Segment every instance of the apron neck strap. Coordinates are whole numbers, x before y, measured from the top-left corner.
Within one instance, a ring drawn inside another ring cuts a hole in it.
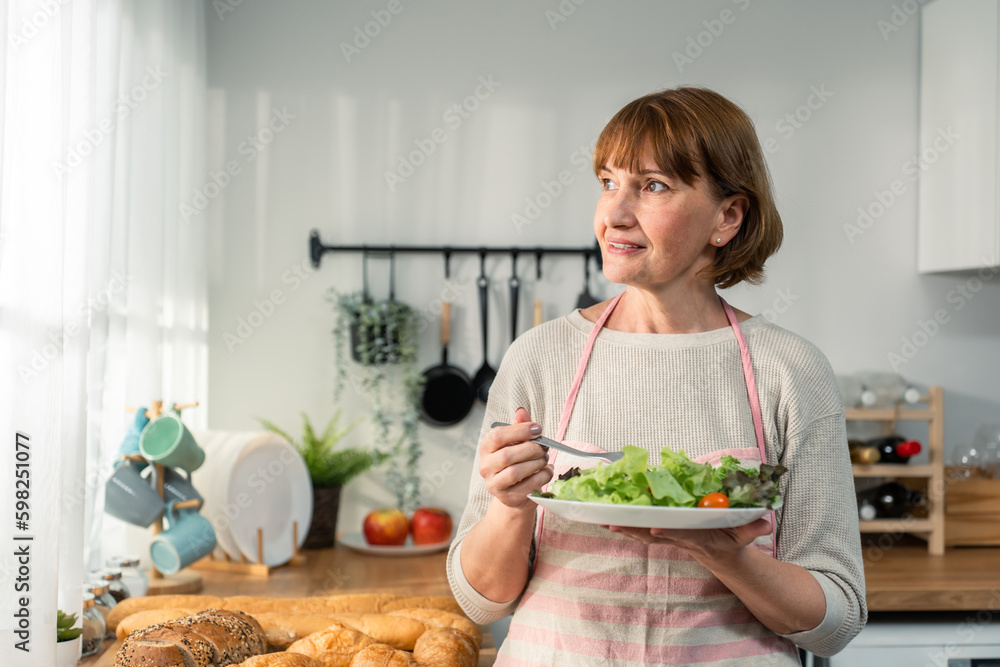
[[[754,425],[755,434],[760,456],[761,463],[767,463],[762,424],[762,416],[749,349],[746,340],[734,311],[721,296],[719,297],[735,335],[740,349],[742,366]]]
[[[573,383],[564,405],[556,438],[559,442],[564,439],[579,389],[596,339],[606,322],[624,294],[624,292],[615,297],[598,320],[594,325],[587,339],[585,347],[580,359]]]

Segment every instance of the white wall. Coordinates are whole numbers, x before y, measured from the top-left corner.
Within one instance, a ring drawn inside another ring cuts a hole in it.
[[[969,442],[977,426],[1000,413],[1000,279],[989,282],[968,299],[950,291],[970,277],[916,275],[916,187],[903,166],[917,151],[918,19],[897,14],[894,28],[892,0],[840,3],[752,0],[700,2],[453,2],[400,0],[401,11],[347,63],[341,47],[391,4],[386,0],[346,3],[245,0],[220,16],[221,2],[207,3],[210,89],[210,163],[214,171],[235,160],[241,170],[191,223],[209,225],[212,248],[209,420],[212,428],[253,429],[255,414],[296,429],[299,410],[323,420],[332,412],[332,314],[323,293],[332,286],[349,291],[360,287],[360,257],[328,254],[320,270],[297,278],[291,270],[305,262],[309,229],[336,243],[582,245],[592,242],[591,222],[599,186],[575,151],[591,147],[604,123],[627,101],[652,90],[687,83],[714,87],[748,109],[766,146],[786,231],[785,245],[769,264],[769,280],[761,288],[732,290],[727,299],[751,313],[780,305],[777,322],[819,344],[839,372],[889,368],[888,357],[942,308],[950,319],[899,371],[915,381],[946,387],[948,444]],[[580,260],[547,259],[542,282],[535,282],[532,261],[524,258],[521,322],[528,323],[533,298],[543,299],[547,319],[568,312],[581,288]],[[452,361],[472,374],[480,364],[475,285],[477,259],[453,260],[458,292]],[[429,256],[399,258],[397,296],[427,313],[444,288],[441,261]],[[483,415],[480,409],[451,430],[423,429],[428,472],[474,442]],[[506,259],[492,258],[491,363],[497,366],[507,342]],[[355,530],[367,508],[393,499],[376,474],[349,486],[341,519],[344,530]],[[438,127],[447,138],[415,173],[390,192],[383,175]],[[518,231],[511,218],[565,169],[575,180],[532,224]],[[844,228],[899,178],[905,190],[861,236],[849,240]],[[500,84],[457,129],[446,123],[445,110],[475,92],[482,76]],[[461,512],[471,467],[464,463],[428,500]],[[227,335],[276,289],[284,301],[238,346]],[[273,108],[295,115],[251,161],[245,138],[266,126]],[[432,318],[422,337],[421,365],[437,363],[437,328]],[[674,56],[699,38],[708,45],[680,69]],[[832,94],[814,110],[802,109],[816,89]],[[616,290],[600,276],[593,290],[606,297]],[[344,409],[364,412],[365,402],[351,395]],[[797,111],[809,119],[795,128],[784,118]],[[365,426],[352,441],[364,444],[371,431]]]

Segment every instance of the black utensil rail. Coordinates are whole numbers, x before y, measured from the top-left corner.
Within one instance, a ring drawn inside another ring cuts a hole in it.
[[[558,247],[542,246],[530,247],[508,246],[459,246],[437,245],[336,245],[326,244],[321,241],[318,230],[313,229],[310,234],[309,245],[311,263],[314,269],[319,269],[324,254],[335,252],[358,252],[372,254],[418,253],[443,255],[445,260],[446,277],[449,277],[449,257],[454,254],[477,254],[482,257],[488,254],[504,254],[514,257],[521,255],[534,255],[536,259],[536,278],[541,279],[541,260],[544,255],[582,255],[588,263],[591,257],[595,259],[598,269],[602,268],[603,260],[597,240],[590,247]]]

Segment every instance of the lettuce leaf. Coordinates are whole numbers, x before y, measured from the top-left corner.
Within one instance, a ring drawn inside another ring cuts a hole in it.
[[[662,451],[660,464],[650,467],[648,463],[648,452],[640,447],[624,446],[622,459],[612,464],[601,463],[590,469],[572,468],[552,483],[550,492],[542,495],[563,500],[617,504],[694,507],[703,496],[715,492],[725,493],[729,498],[731,507],[767,507],[773,509],[780,507],[782,502],[778,489],[778,478],[787,470],[782,466],[761,465],[760,469],[744,467],[732,456],[723,456],[718,467],[692,461],[683,450],[675,451],[665,447]]]

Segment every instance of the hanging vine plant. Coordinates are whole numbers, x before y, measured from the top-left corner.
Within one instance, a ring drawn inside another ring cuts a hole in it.
[[[367,274],[365,270],[365,290],[360,292],[342,294],[331,288],[328,297],[335,310],[335,325],[333,331],[337,367],[334,394],[338,402],[348,381],[348,353],[361,369],[360,388],[372,402],[372,416],[379,450],[388,454],[387,475],[389,484],[396,494],[398,507],[409,513],[419,505],[419,463],[423,453],[419,438],[419,403],[424,378],[417,365],[419,320],[416,310],[395,298],[392,286],[388,300],[375,301],[370,298],[367,288]]]

